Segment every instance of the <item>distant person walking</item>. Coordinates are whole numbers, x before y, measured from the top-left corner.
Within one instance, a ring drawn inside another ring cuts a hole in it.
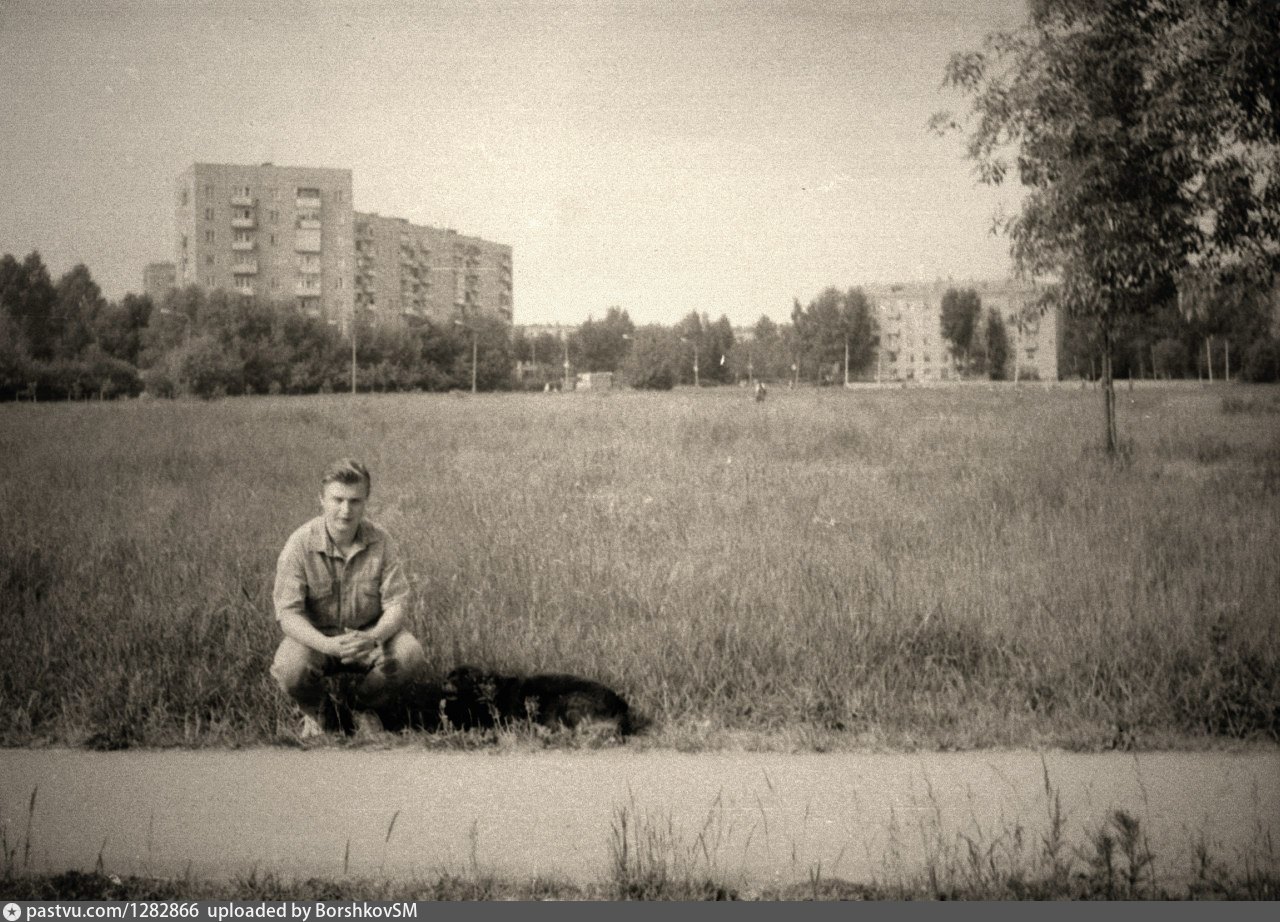
[[[757,381],[755,391],[754,398],[756,402],[764,402],[766,395],[766,389],[764,383],[760,381]]]
[[[270,672],[280,688],[303,710],[302,739],[325,733],[325,677],[345,672],[361,675],[353,697],[356,729],[363,732],[382,729],[375,710],[386,705],[422,672],[426,659],[419,641],[404,628],[410,590],[395,548],[386,533],[364,517],[371,486],[369,471],[359,461],[344,459],[333,463],[322,475],[320,499],[323,513],[292,532],[278,559],[273,598],[276,618],[285,636],[276,652]]]

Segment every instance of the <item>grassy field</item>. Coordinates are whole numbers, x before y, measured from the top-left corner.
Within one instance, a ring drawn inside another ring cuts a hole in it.
[[[219,745],[291,739],[297,723],[266,675],[278,636],[269,601],[276,556],[290,531],[318,511],[318,472],[336,455],[363,457],[375,476],[370,516],[397,537],[416,593],[411,622],[438,673],[463,660],[506,670],[569,670],[613,683],[654,720],[653,741],[674,746],[1061,745],[1076,747],[1194,745],[1207,740],[1280,738],[1280,391],[1187,385],[1117,391],[1124,458],[1116,464],[1100,456],[1101,396],[1075,387],[777,390],[761,405],[740,389],[596,395],[412,395],[0,406],[0,440],[7,466],[0,488],[0,744]]]

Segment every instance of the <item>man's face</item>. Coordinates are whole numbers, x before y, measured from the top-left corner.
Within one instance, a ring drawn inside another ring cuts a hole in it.
[[[324,487],[321,498],[325,522],[331,536],[348,539],[353,536],[363,518],[367,497],[366,487],[363,483],[355,484],[346,484],[338,482],[329,482]]]

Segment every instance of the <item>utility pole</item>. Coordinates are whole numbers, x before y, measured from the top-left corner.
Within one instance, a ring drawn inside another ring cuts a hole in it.
[[[570,389],[570,368],[568,344],[568,339],[561,330],[561,337],[564,349],[563,368],[563,389],[566,391]]]
[[[473,395],[477,393],[477,371],[478,341],[476,329],[472,328],[472,358],[471,381],[471,391]]]
[[[351,353],[351,392],[353,396],[357,393],[357,349],[356,316],[356,309],[353,303],[351,326],[351,344],[352,348]]]
[[[847,389],[849,385],[849,343],[847,335],[844,342],[844,385]]]

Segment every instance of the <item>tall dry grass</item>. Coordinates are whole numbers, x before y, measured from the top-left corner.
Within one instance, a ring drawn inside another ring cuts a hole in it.
[[[761,405],[736,388],[663,394],[332,397],[0,406],[4,524],[0,532],[0,741],[17,745],[46,739],[110,745],[268,741],[294,729],[266,673],[279,634],[269,608],[275,558],[291,529],[318,512],[318,473],[335,455],[360,455],[375,474],[370,515],[397,538],[415,591],[412,623],[438,672],[464,660],[505,669],[575,671],[616,684],[674,740],[745,729],[805,734],[945,745],[1052,742],[1074,745],[1143,745],[1172,736],[1280,736],[1280,428],[1271,391],[1250,391],[1243,405],[1224,407],[1221,389],[1170,387],[1118,392],[1126,455],[1116,464],[1096,451],[1102,411],[1092,390],[977,388],[775,392]]]

